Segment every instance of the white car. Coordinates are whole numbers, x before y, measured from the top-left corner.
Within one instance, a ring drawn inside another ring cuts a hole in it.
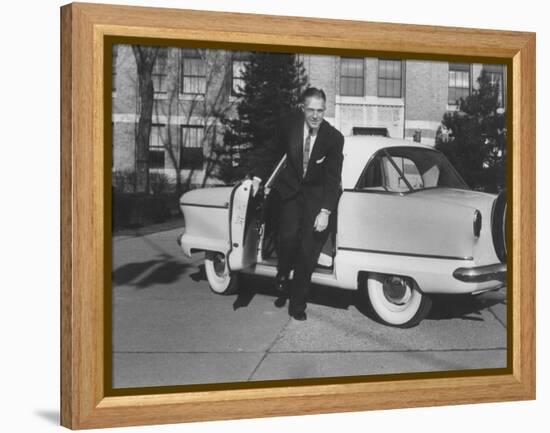
[[[354,136],[345,138],[341,193],[331,235],[322,257],[324,264],[316,269],[312,277],[312,283],[347,289],[363,289],[377,316],[384,323],[400,327],[410,327],[419,323],[430,311],[432,294],[476,294],[502,288],[506,281],[506,193],[496,195],[470,190],[443,154],[426,145],[383,137]],[[205,252],[205,270],[210,287],[215,293],[228,294],[236,292],[239,274],[243,272],[275,277],[277,264],[274,244],[277,214],[270,188],[284,163],[284,157],[266,184],[264,193],[251,197],[251,181],[246,180],[233,187],[219,187],[193,190],[181,196],[180,205],[185,221],[185,229],[178,242],[186,255],[201,251]]]

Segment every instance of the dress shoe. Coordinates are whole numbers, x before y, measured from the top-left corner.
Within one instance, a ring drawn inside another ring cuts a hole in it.
[[[301,313],[291,314],[289,315],[295,320],[299,321],[303,321],[307,320],[307,316],[305,312],[299,312]]]

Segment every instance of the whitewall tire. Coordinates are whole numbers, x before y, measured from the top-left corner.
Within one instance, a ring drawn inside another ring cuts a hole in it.
[[[367,276],[367,292],[370,303],[374,312],[383,323],[393,326],[407,328],[415,326],[426,317],[430,310],[432,302],[430,297],[420,292],[418,286],[412,279],[400,276],[371,273]]]
[[[238,277],[236,273],[231,273],[228,267],[225,255],[218,252],[207,252],[205,258],[205,271],[210,288],[214,292],[218,294],[228,295],[236,293],[238,286]]]

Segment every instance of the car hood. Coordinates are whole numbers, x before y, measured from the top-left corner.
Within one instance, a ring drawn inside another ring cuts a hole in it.
[[[187,192],[180,197],[180,205],[195,205],[204,206],[227,207],[229,206],[231,193],[234,187],[231,186],[227,187],[218,187],[197,189]]]
[[[493,202],[497,195],[478,191],[458,189],[448,188],[431,188],[417,191],[409,194],[409,198],[432,202],[446,203],[450,205],[457,205],[476,209],[486,208],[487,204]]]

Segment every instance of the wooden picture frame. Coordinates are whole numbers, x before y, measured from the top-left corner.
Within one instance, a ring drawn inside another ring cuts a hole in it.
[[[535,399],[535,35],[531,33],[303,18],[75,3],[61,7],[61,198],[61,424],[72,429],[137,425],[410,407]],[[105,184],[105,127],[104,98],[111,92],[104,92],[105,38],[113,36],[143,38],[152,40],[194,41],[240,46],[275,46],[290,50],[311,50],[322,53],[350,52],[393,53],[410,58],[444,59],[452,56],[466,59],[493,58],[509,65],[512,156],[509,172],[513,252],[508,262],[510,295],[508,345],[510,366],[503,374],[445,374],[421,378],[414,377],[396,380],[383,377],[373,381],[269,387],[256,386],[228,389],[195,389],[189,392],[110,396],[106,394],[104,359],[107,348],[104,333],[106,323],[104,288],[111,269],[106,269],[104,253],[110,246],[110,230],[106,230],[110,205]]]

